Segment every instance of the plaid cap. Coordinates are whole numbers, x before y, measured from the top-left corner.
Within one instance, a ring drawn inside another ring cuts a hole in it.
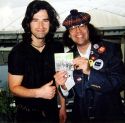
[[[73,26],[75,26],[80,25],[85,23],[89,23],[91,19],[91,16],[87,13],[82,12],[78,12],[78,10],[74,9],[70,11],[70,13],[63,22],[63,24],[61,24],[67,28],[65,29],[68,29],[72,27]]]

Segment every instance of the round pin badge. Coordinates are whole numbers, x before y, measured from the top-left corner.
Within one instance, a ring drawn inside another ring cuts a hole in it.
[[[102,59],[96,59],[93,64],[93,68],[97,70],[99,70],[103,67],[104,63]]]
[[[95,53],[92,51],[90,51],[91,56],[93,54]]]
[[[98,50],[99,46],[98,44],[94,44],[93,46],[96,50],[97,48]]]
[[[103,46],[99,48],[98,51],[100,53],[101,53],[105,52],[106,48]]]
[[[90,59],[94,61],[96,58],[93,54],[90,58]]]

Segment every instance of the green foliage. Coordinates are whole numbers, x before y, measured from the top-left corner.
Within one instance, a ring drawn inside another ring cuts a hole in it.
[[[0,113],[1,113],[5,114],[6,112],[7,105],[6,92],[1,90],[0,95]]]
[[[14,115],[16,111],[15,104],[14,100],[13,95],[12,96],[8,90],[1,90],[0,88],[0,114],[1,116],[5,116],[7,120],[13,120]]]

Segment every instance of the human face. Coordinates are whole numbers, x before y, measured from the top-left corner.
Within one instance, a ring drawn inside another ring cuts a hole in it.
[[[82,46],[86,44],[88,44],[89,40],[89,33],[88,28],[86,24],[82,24],[80,25],[71,27],[69,30],[70,37],[78,46]]]
[[[41,10],[39,11],[35,14],[34,15],[30,24],[31,31],[32,35],[32,40],[43,39],[44,39],[47,34],[49,31],[50,23],[48,15],[46,10]]]

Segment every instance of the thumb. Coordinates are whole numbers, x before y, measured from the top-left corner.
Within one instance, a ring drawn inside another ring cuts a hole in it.
[[[53,84],[53,80],[48,83],[46,84],[50,86]]]

